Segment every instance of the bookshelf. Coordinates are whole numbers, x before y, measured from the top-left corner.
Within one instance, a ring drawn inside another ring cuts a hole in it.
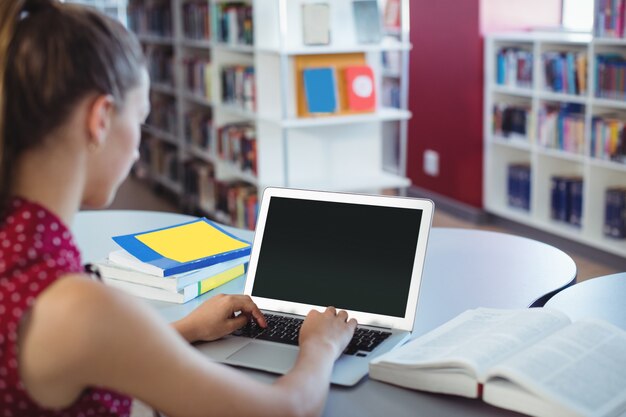
[[[136,173],[175,194],[184,208],[241,227],[254,227],[258,197],[268,185],[341,191],[376,192],[411,185],[406,173],[407,121],[411,116],[408,110],[409,0],[382,0],[375,2],[379,16],[380,41],[363,43],[358,39],[353,0],[327,0],[330,41],[327,45],[307,45],[304,39],[304,8],[314,3],[308,0],[248,0],[233,2],[218,0],[128,0],[129,27],[136,32],[147,54],[152,81],[151,90],[154,115],[142,129],[144,144]],[[302,63],[323,59],[333,62],[356,55],[372,69],[377,101],[372,112],[339,111],[330,115],[303,116],[298,108],[303,93],[298,81]]]
[[[64,0],[68,3],[72,3],[81,4],[93,7],[103,12],[112,17],[117,19],[125,25],[127,24],[126,17],[127,0]]]
[[[626,187],[626,155],[610,155],[598,151],[597,119],[618,121],[626,125],[626,98],[609,98],[598,90],[603,72],[599,67],[602,56],[609,54],[626,57],[626,40],[602,38],[591,34],[526,32],[488,35],[485,42],[484,159],[484,205],[486,210],[500,216],[586,244],[626,258],[626,239],[605,236],[605,205],[607,188]],[[580,216],[580,225],[557,219],[560,208],[558,189],[562,177],[576,181],[582,180],[582,207],[568,209],[571,215]],[[516,164],[530,167],[529,209],[518,208],[510,201],[512,185],[508,170]],[[563,61],[555,64],[554,59]]]

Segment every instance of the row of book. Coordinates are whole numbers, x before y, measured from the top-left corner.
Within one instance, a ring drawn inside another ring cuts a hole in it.
[[[559,93],[576,94],[585,94],[587,86],[587,59],[586,52],[570,52],[547,52],[543,54],[544,80],[544,85],[547,90]]]
[[[211,27],[209,15],[209,5],[207,1],[195,1],[184,3],[182,7],[183,31],[185,37],[189,39],[202,40],[209,40],[211,37]]]
[[[552,219],[579,227],[582,225],[583,207],[583,179],[578,176],[555,175],[551,177],[551,198],[550,215]],[[626,187],[611,187],[605,191],[605,212],[603,228],[603,233],[608,237],[626,239]],[[531,199],[531,168],[529,163],[516,163],[508,165],[507,180],[507,202],[510,207],[529,211]]]
[[[583,178],[576,176],[559,176],[551,176],[551,218],[558,221],[563,222],[580,227],[582,223],[583,195]]]
[[[528,135],[531,131],[531,122],[532,122],[530,105],[522,105],[506,103],[496,103],[493,108],[493,134],[503,137],[520,138],[528,141]]]
[[[531,88],[533,80],[532,74],[533,64],[533,56],[532,52],[518,48],[509,48],[501,48],[497,53],[496,58],[496,83],[502,85],[526,88]]]
[[[381,102],[384,107],[393,108],[401,108],[400,94],[401,90],[400,82],[398,79],[384,78],[382,82]]]
[[[221,68],[222,94],[222,99],[225,104],[231,104],[246,110],[252,111],[256,111],[256,91],[255,70],[253,66],[235,65],[237,66],[226,66]]]
[[[182,64],[184,71],[187,90],[197,96],[208,100],[212,99],[211,82],[212,75],[211,74],[212,68],[211,61],[209,58],[197,56],[183,59]]]
[[[603,232],[607,237],[622,239],[626,239],[626,188],[622,187],[613,187],[607,189],[605,193],[605,218]]]
[[[155,230],[142,231],[133,234],[112,237],[121,249],[110,252],[106,259],[95,263],[91,267],[98,272],[105,284],[139,297],[175,303],[185,303],[244,274],[250,254],[250,243],[242,240],[227,232],[218,225],[204,218]],[[157,258],[153,260],[153,254],[158,254]],[[151,257],[146,257],[145,253],[150,253]]]
[[[257,152],[256,131],[254,125],[250,123],[239,123],[222,126],[218,129],[217,136],[217,150],[218,156],[224,160],[229,161],[239,167],[243,172],[247,171],[257,175]]]
[[[563,103],[559,105],[551,104],[543,104],[540,108],[538,118],[538,144],[546,148],[561,150],[576,154],[583,154],[585,141],[584,122],[584,106],[576,103]]]
[[[185,137],[188,143],[200,149],[208,151],[212,146],[213,138],[213,130],[212,113],[210,109],[206,108],[194,109],[187,112],[184,116],[184,125]]]
[[[128,9],[128,27],[134,32],[141,35],[149,35],[165,37],[169,37],[173,35],[172,24],[172,18],[171,7],[169,3],[163,4],[158,4],[147,6],[140,4],[130,3]]]
[[[150,75],[150,80],[157,83],[169,85],[174,85],[173,63],[174,63],[173,53],[171,49],[156,47],[148,47],[145,53],[148,71]]]
[[[626,133],[624,117],[620,118],[616,116],[595,116],[592,118],[591,141],[591,156],[596,158],[613,161],[626,164]]]
[[[146,122],[147,125],[154,127],[159,130],[175,135],[177,134],[177,125],[176,106],[175,101],[167,97],[159,96],[152,94],[151,99],[151,110]]]
[[[595,19],[595,29],[596,35],[600,37],[619,38],[624,38],[625,8],[625,0],[597,0],[596,2]]]
[[[616,54],[598,54],[596,57],[596,97],[619,100],[626,100],[626,59],[620,55]]]
[[[252,45],[254,41],[253,34],[253,20],[252,5],[241,2],[221,3],[215,3],[213,11],[214,21],[216,29],[217,40],[223,42],[231,44]]]
[[[507,204],[511,207],[528,211],[530,210],[531,198],[531,168],[529,163],[517,163],[515,164],[510,164],[507,169]]]

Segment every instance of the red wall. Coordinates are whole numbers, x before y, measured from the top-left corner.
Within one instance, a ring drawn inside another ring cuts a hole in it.
[[[512,29],[516,30],[536,26],[553,26],[559,24],[561,0],[410,0],[411,40],[413,47],[410,58],[409,107],[413,114],[409,127],[407,174],[415,185],[477,207],[482,207],[483,143],[483,41],[481,33],[497,30]],[[423,170],[423,153],[427,148],[439,152],[439,174],[436,178],[426,175]]]
[[[413,114],[409,127],[407,173],[414,185],[425,188],[477,207],[482,207],[482,144],[483,68],[482,41],[480,34],[480,0],[411,0],[411,41],[413,45],[410,58],[409,107]],[[436,178],[426,175],[423,170],[423,154],[426,149],[431,149],[439,153],[439,174]]]

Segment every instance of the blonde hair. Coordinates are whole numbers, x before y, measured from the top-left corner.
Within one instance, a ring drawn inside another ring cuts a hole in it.
[[[72,112],[77,102],[89,94],[95,93],[112,95],[119,106],[123,104],[126,92],[140,84],[142,67],[145,63],[141,47],[134,36],[118,22],[88,7],[61,3],[56,0],[0,0],[0,214],[4,211],[11,194],[14,160],[25,150],[38,145],[47,133],[61,126]]]

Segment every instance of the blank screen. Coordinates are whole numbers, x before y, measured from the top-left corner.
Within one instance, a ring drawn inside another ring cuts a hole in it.
[[[258,262],[252,295],[261,297],[321,306],[334,306],[338,308],[404,318],[407,302],[422,215],[422,210],[414,209],[271,197]]]

